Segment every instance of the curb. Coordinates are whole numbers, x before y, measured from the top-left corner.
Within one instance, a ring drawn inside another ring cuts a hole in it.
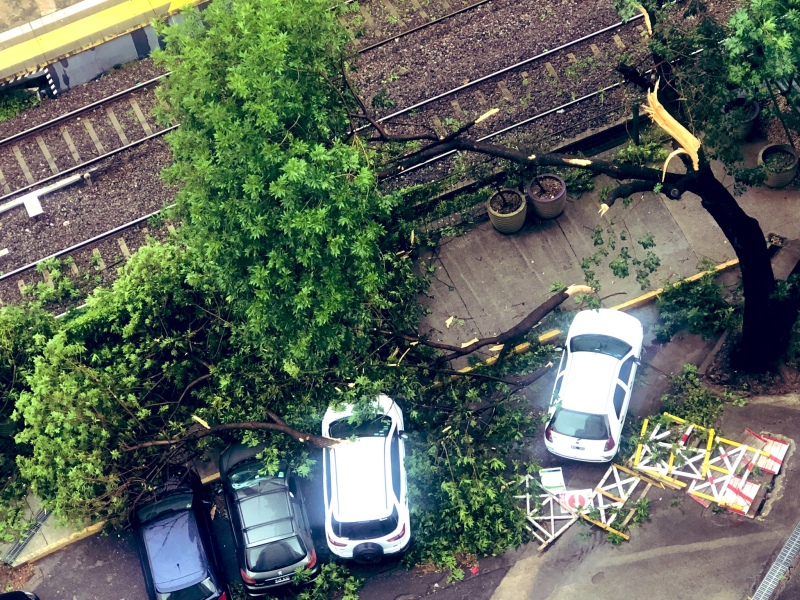
[[[106,524],[106,521],[100,521],[84,528],[71,534],[67,537],[47,545],[45,547],[29,556],[25,557],[13,566],[16,567],[29,563],[33,563],[74,543],[80,541],[101,531]]]

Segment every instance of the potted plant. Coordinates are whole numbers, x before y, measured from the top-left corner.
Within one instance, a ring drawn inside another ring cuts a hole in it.
[[[563,179],[557,175],[548,173],[534,177],[527,187],[527,194],[533,204],[533,209],[539,217],[547,219],[556,217],[563,212],[566,202],[566,185]]]
[[[755,100],[748,100],[744,94],[740,94],[732,101],[726,104],[722,109],[723,114],[729,114],[734,124],[729,134],[732,140],[737,141],[742,141],[751,133],[757,121],[760,111],[760,104]]]
[[[504,188],[496,191],[487,202],[487,211],[492,224],[500,233],[514,233],[520,230],[524,224],[527,214],[527,203],[524,196],[518,191],[510,188]]]
[[[798,158],[796,150],[789,145],[783,144],[768,144],[761,149],[758,155],[758,164],[764,167],[766,174],[765,185],[774,188],[782,188],[788,185],[796,176],[798,167]]]

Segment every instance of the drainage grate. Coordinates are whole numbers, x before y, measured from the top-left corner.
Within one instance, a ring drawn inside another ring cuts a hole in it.
[[[12,565],[22,552],[28,543],[39,530],[50,514],[43,509],[40,509],[35,516],[35,521],[26,532],[22,535],[20,539],[11,546],[2,558],[2,563],[8,565]]]
[[[797,555],[800,550],[800,524],[799,522],[793,532],[783,547],[753,596],[751,600],[770,600],[775,590]]]

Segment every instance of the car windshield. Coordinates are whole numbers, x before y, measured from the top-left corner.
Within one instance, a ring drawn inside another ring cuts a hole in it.
[[[237,467],[227,474],[231,487],[235,490],[239,490],[248,487],[256,487],[265,480],[276,478],[281,479],[286,475],[282,470],[272,476],[266,474],[264,464],[260,461],[251,461]]]
[[[390,417],[383,415],[378,417],[361,422],[360,424],[350,423],[348,418],[344,418],[333,422],[330,426],[329,433],[330,437],[344,439],[354,436],[357,437],[386,437],[390,431],[392,422]]]
[[[338,537],[354,540],[359,540],[381,538],[391,533],[397,529],[399,521],[398,513],[395,507],[391,515],[385,518],[358,522],[340,522],[332,518],[332,526],[335,533]]]
[[[167,513],[191,509],[192,503],[192,494],[177,494],[168,497],[156,503],[150,504],[138,510],[137,515],[138,519],[141,523],[145,523]]]
[[[158,600],[206,600],[217,591],[213,581],[210,577],[196,584],[184,589],[166,593],[160,593],[156,594]]]
[[[604,440],[609,437],[608,424],[605,416],[603,415],[585,413],[563,409],[559,409],[555,413],[550,425],[551,429],[557,433],[579,439],[592,440]]]
[[[630,352],[631,346],[620,340],[609,336],[594,334],[587,334],[574,337],[570,343],[570,352],[591,352],[598,353],[621,359]]]
[[[307,555],[301,540],[296,535],[278,541],[254,547],[248,548],[246,552],[248,569],[255,572],[264,572],[282,568],[295,564]]]

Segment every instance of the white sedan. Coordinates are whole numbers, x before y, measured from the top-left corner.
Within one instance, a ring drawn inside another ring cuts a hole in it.
[[[549,420],[545,430],[545,445],[551,453],[569,459],[592,462],[609,462],[617,453],[635,376],[641,355],[644,330],[639,320],[627,314],[606,309],[584,311],[577,314],[568,332],[565,349],[561,359],[549,408]]]

